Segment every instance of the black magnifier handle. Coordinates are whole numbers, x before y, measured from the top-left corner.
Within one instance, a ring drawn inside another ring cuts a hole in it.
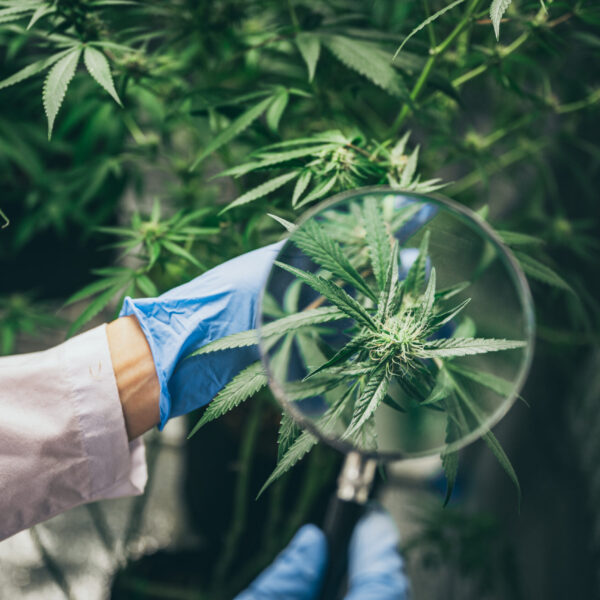
[[[344,591],[347,583],[348,551],[349,544],[354,528],[364,511],[374,477],[376,464],[373,459],[364,459],[358,452],[352,452],[347,455],[338,480],[338,486],[336,494],[331,498],[328,508],[323,527],[328,543],[328,559],[327,568],[319,597],[320,600],[337,600]]]

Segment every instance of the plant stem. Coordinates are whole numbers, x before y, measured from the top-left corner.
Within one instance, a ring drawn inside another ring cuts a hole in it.
[[[470,21],[472,13],[475,11],[480,0],[472,0],[467,8],[463,17],[448,36],[438,45],[430,48],[430,55],[413,88],[410,93],[410,97],[413,102],[417,99],[425,84],[437,60],[447,49]],[[410,104],[404,103],[401,110],[391,128],[392,134],[395,135],[399,131],[410,111]]]
[[[545,146],[545,142],[537,142],[539,143],[523,147],[517,147],[499,156],[492,165],[488,165],[486,169],[486,175],[491,175],[532,154],[536,153]],[[448,194],[453,196],[461,193],[472,187],[481,181],[484,178],[479,169],[465,176],[461,179],[448,187]]]
[[[259,398],[256,398],[247,422],[245,426],[244,436],[241,444],[238,464],[239,472],[234,499],[232,519],[232,524],[228,532],[221,557],[215,568],[213,588],[215,592],[220,591],[238,547],[240,538],[245,528],[247,516],[247,506],[249,498],[250,477],[252,462],[260,428],[260,419],[262,412],[262,403]]]
[[[34,545],[40,554],[46,570],[51,574],[56,584],[62,591],[67,599],[68,600],[75,600],[62,568],[49,552],[39,535],[37,525],[28,530]]]
[[[287,0],[288,9],[293,26],[295,30],[295,31],[299,31],[300,29],[299,23],[295,9],[293,5],[293,1],[291,0]]]
[[[557,106],[555,110],[557,114],[564,114],[577,111],[592,105],[600,100],[600,90],[597,90],[585,98],[581,100]]]
[[[307,514],[313,503],[325,484],[331,480],[333,474],[334,462],[331,460],[327,460],[330,456],[323,456],[323,449],[317,445],[310,453],[307,463],[307,469],[304,476],[303,482],[300,488],[301,491],[286,525],[286,532],[284,538],[288,539],[295,533],[298,528],[306,518]]]

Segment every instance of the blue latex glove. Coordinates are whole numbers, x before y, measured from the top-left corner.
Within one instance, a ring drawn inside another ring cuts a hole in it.
[[[359,522],[354,531],[350,542],[348,571],[349,587],[345,600],[405,600],[408,596],[408,581],[404,573],[402,560],[397,550],[398,535],[394,522],[386,512],[378,510],[370,513]],[[300,529],[288,546],[270,566],[245,590],[234,600],[317,600],[327,561],[327,543],[324,533],[314,525],[306,525]]]
[[[273,262],[283,242],[244,254],[216,267],[193,280],[156,298],[136,299],[126,298],[119,316],[136,315],[150,347],[160,384],[160,430],[169,418],[185,414],[208,403],[233,376],[259,357],[256,347],[232,349],[182,360],[196,349],[224,336],[255,328],[261,292]]]

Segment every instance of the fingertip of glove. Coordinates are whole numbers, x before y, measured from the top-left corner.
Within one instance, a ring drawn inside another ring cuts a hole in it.
[[[320,528],[313,524],[307,524],[300,528],[292,540],[291,544],[298,549],[309,547],[312,549],[317,549],[326,552],[327,546],[325,535]]]

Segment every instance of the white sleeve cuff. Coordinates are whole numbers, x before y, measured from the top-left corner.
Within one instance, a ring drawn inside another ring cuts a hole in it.
[[[139,494],[143,492],[147,478],[144,446],[140,437],[129,444],[106,334],[106,325],[102,325],[62,344],[64,372],[68,379],[73,405],[79,424],[82,445],[87,459],[90,479],[87,493],[89,500]]]
[[[106,326],[102,325],[47,351],[0,358],[0,540],[77,505],[105,498],[141,494],[145,486],[147,475],[143,442],[139,439],[129,444],[106,335]]]

